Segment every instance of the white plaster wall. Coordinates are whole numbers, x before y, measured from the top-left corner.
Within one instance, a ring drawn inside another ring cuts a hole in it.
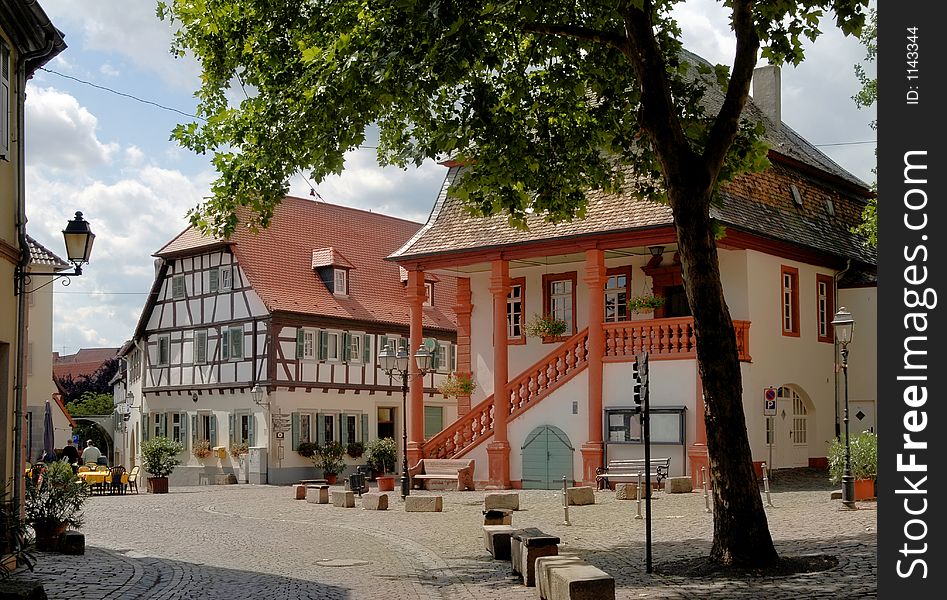
[[[855,429],[856,420],[854,416],[859,407],[866,405],[874,407],[873,415],[877,415],[877,383],[878,361],[877,310],[877,287],[867,287],[865,288],[839,289],[838,306],[846,306],[856,320],[853,340],[849,347],[848,368],[849,381],[850,427],[853,432],[874,427],[876,432],[878,424],[874,418],[868,423],[862,423]],[[844,405],[844,381],[840,373],[838,383],[840,406]]]

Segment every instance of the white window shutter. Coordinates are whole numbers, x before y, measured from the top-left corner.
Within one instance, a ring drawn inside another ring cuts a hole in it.
[[[256,420],[254,413],[250,413],[248,417],[248,446],[256,446],[256,428],[255,424]]]
[[[361,438],[363,444],[367,445],[369,440],[369,418],[368,414],[361,414]]]
[[[230,356],[230,332],[228,328],[225,327],[221,329],[220,347],[221,349],[221,360],[229,360]]]
[[[237,419],[235,413],[228,413],[229,431],[229,442],[232,446],[236,441],[236,427]]]
[[[192,448],[196,444],[198,437],[199,431],[199,427],[198,416],[199,415],[195,414],[191,416],[192,431],[191,432]]]
[[[300,416],[298,412],[293,412],[291,415],[292,435],[291,440],[291,449],[295,451],[298,450],[299,445],[300,431]]]

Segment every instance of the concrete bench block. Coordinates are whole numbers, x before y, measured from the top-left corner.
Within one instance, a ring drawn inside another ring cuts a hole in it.
[[[307,496],[307,492],[306,485],[298,484],[294,486],[294,498],[297,500],[305,500]]]
[[[484,502],[484,510],[489,511],[489,510],[500,509],[519,510],[519,494],[516,492],[507,492],[505,493],[490,493],[485,495]]]
[[[305,498],[308,503],[327,504],[330,502],[329,493],[329,485],[311,485],[306,487],[305,494]]]
[[[60,537],[60,550],[63,554],[72,555],[85,555],[85,538],[84,534],[78,531],[67,531]]]
[[[355,508],[355,494],[351,491],[346,491],[331,491],[331,498],[333,506],[347,508]]]
[[[549,575],[554,568],[574,564],[587,564],[577,556],[569,554],[564,555],[544,556],[536,559],[535,568],[535,576],[537,592],[541,600],[550,600],[550,582]]]
[[[637,500],[637,483],[619,483],[615,485],[616,499],[619,500]]]
[[[551,569],[549,575],[549,590],[547,600],[615,600],[615,582],[613,577],[594,566],[586,564],[570,564]]]
[[[693,484],[691,478],[687,476],[680,476],[676,477],[667,477],[665,485],[665,491],[668,493],[689,493],[693,491]]]
[[[511,539],[514,529],[509,525],[484,525],[483,528],[485,549],[497,560],[510,560],[511,552]]]
[[[376,493],[367,493],[362,495],[362,508],[366,510],[388,510],[389,498],[388,494]]]
[[[215,474],[215,485],[226,485],[237,484],[237,476],[233,473],[228,473],[224,474]]]
[[[484,517],[484,525],[512,525],[512,510],[508,509],[492,509],[483,511]]]
[[[443,506],[443,496],[407,496],[405,499],[405,512],[442,512]]]
[[[512,573],[522,575],[524,585],[531,587],[535,586],[535,562],[537,558],[544,556],[553,556],[558,555],[558,544],[561,540],[557,537],[548,535],[535,528],[516,529],[511,537],[511,561]]]
[[[567,499],[569,505],[587,505],[595,503],[593,488],[590,486],[579,486],[577,487],[571,487],[567,488]]]

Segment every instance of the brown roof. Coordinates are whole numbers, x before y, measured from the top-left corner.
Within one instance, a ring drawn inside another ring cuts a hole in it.
[[[168,258],[179,255],[196,253],[194,252],[200,250],[208,251],[214,248],[227,245],[226,240],[206,235],[202,233],[194,227],[188,227],[153,255],[157,257]]]
[[[47,266],[53,267],[54,270],[62,270],[71,267],[68,263],[30,236],[28,234],[26,237],[30,252],[30,258],[31,264]]]
[[[422,224],[381,214],[295,197],[286,197],[276,209],[269,226],[256,233],[240,226],[228,241],[239,264],[269,311],[373,322],[409,325],[409,313],[398,265],[384,259],[418,231]],[[424,327],[452,330],[456,328],[453,305],[456,292],[455,279],[442,276],[435,295],[435,306],[423,310]],[[314,268],[331,265],[350,267],[348,296],[332,295]],[[184,239],[192,240],[188,255],[206,251],[208,246],[200,242],[201,237],[190,228],[156,254],[167,257],[169,252],[178,253],[184,249]]]
[[[80,349],[76,354],[61,356],[56,352],[53,353],[53,374],[56,381],[69,375],[74,379],[82,375],[92,376],[104,363],[117,355],[119,348],[91,348],[87,349]]]

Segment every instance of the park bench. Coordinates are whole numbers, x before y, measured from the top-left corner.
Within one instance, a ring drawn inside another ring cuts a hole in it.
[[[596,480],[600,489],[607,489],[611,483],[622,482],[637,483],[639,472],[645,482],[653,479],[659,487],[662,480],[668,477],[670,465],[670,457],[660,457],[658,458],[651,458],[650,463],[651,473],[646,473],[645,459],[630,459],[610,460],[606,467],[601,467],[596,470]]]
[[[434,481],[446,481],[454,483],[458,491],[474,490],[473,478],[475,461],[471,459],[435,459],[423,458],[415,466],[409,469],[409,476],[414,487],[424,489],[429,489],[428,484]]]

